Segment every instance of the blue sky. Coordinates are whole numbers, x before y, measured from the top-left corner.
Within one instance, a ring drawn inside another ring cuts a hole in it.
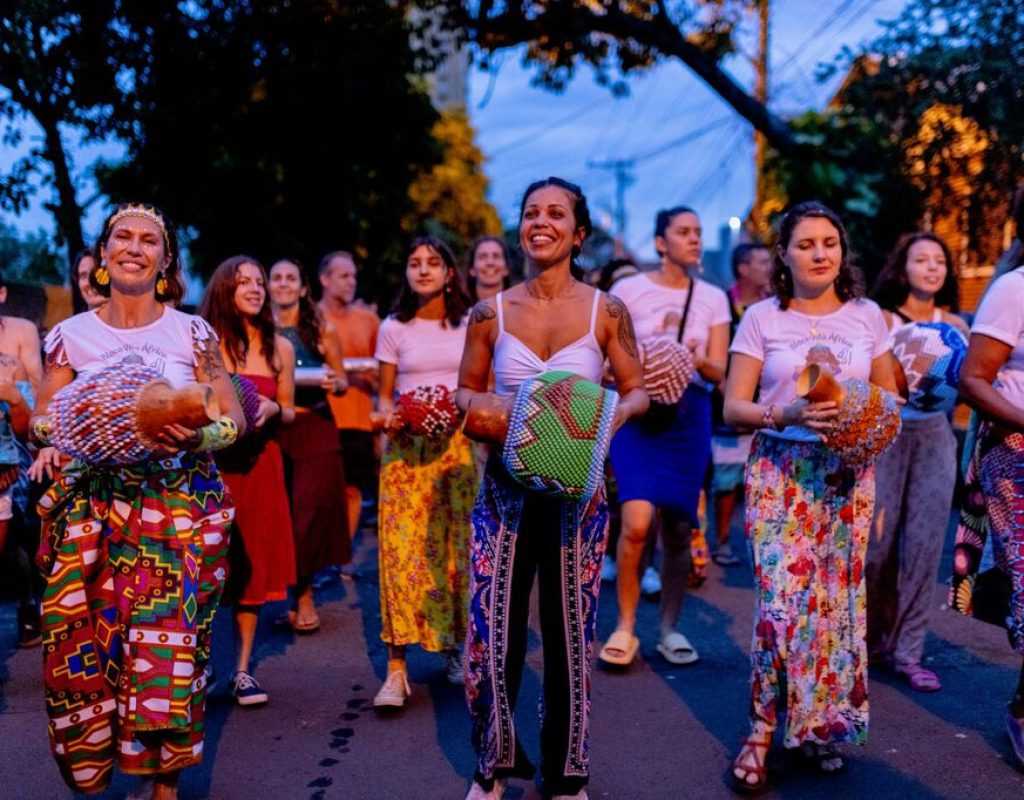
[[[583,185],[595,217],[610,226],[616,188],[611,171],[588,168],[588,162],[635,157],[638,161],[626,194],[628,218],[626,245],[643,258],[654,258],[651,230],[656,209],[682,203],[694,207],[702,217],[708,245],[714,247],[718,228],[732,216],[745,216],[753,195],[753,129],[678,62],[667,61],[631,79],[629,96],[617,98],[594,82],[589,66],[581,67],[567,90],[559,95],[530,86],[532,70],[522,67],[520,51],[508,51],[499,56],[500,68],[489,74],[472,67],[469,79],[469,112],[487,160],[486,171],[491,182],[490,198],[505,221],[514,221],[523,187],[536,178],[555,173]],[[820,84],[813,78],[818,64],[833,58],[844,45],[852,47],[880,32],[878,21],[894,17],[906,4],[906,0],[774,0],[770,49],[770,108],[783,115],[823,106],[835,90],[839,78]],[[83,170],[98,156],[117,158],[118,146],[78,148],[73,153],[81,201],[92,196],[94,189]],[[41,207],[44,189],[31,210],[19,218],[2,215],[22,230],[53,229],[52,220]],[[752,86],[754,73],[744,56],[731,56],[723,65],[742,84]],[[106,209],[97,201],[87,210],[86,235],[94,236]],[[740,41],[753,52],[752,27]],[[0,151],[0,167],[8,166],[14,154]]]

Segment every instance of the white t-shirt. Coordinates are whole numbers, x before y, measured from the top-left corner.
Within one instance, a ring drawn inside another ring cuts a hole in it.
[[[610,293],[623,301],[631,315],[638,343],[643,344],[661,338],[676,341],[689,288],[672,288],[658,285],[644,272],[619,281],[610,289]],[[728,297],[723,290],[705,281],[695,281],[690,284],[697,287],[692,301],[681,341],[685,344],[696,342],[696,353],[706,357],[710,328],[719,325],[728,325],[731,321]],[[708,384],[697,376],[693,381],[708,388]]]
[[[115,328],[102,321],[95,311],[83,312],[59,323],[49,333],[43,346],[47,355],[55,354],[57,365],[68,365],[77,373],[91,372],[124,360],[145,364],[159,372],[176,388],[196,382],[197,351],[204,351],[208,346],[217,347],[217,336],[205,319],[165,306],[160,318],[145,326],[133,328]]]
[[[396,391],[400,394],[422,386],[442,385],[454,392],[458,384],[458,374],[465,342],[467,324],[465,320],[457,327],[453,328],[448,321],[415,319],[402,323],[392,315],[382,322],[378,334],[375,357],[381,362],[397,365]]]
[[[829,365],[837,380],[857,379],[866,380],[870,378],[872,361],[889,350],[889,333],[882,312],[874,302],[864,299],[850,300],[829,315],[809,315],[790,309],[783,311],[774,297],[759,302],[748,308],[739,325],[729,352],[746,355],[762,362],[759,402],[765,405],[785,406],[796,400],[796,380],[806,364],[808,353],[814,347],[828,349],[819,352],[818,357]],[[790,426],[778,434],[784,438],[806,441],[817,440],[817,434],[798,426]]]
[[[978,309],[971,330],[971,334],[984,334],[1013,348],[1006,362],[999,371],[994,386],[1007,401],[1019,408],[1024,408],[1024,266],[1018,268],[998,278],[986,292]]]

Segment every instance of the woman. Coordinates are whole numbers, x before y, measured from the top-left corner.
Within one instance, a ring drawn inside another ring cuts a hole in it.
[[[1024,655],[1024,525],[1020,523],[1024,502],[1024,267],[1019,267],[998,278],[987,291],[972,324],[967,355],[961,372],[960,393],[982,418],[966,480],[968,488],[954,555],[954,575],[949,604],[959,612],[982,616],[982,587],[999,596],[1000,604],[987,616],[1006,625],[1012,646],[1018,655]],[[1007,712],[1007,728],[1017,759],[1024,765],[1024,664]],[[978,575],[987,529],[991,534],[996,570]],[[1024,188],[1018,190],[1014,208],[1017,241],[1024,244]],[[973,499],[972,485],[976,483],[984,499],[980,502]],[[982,519],[964,521],[969,509]]]
[[[351,555],[345,494],[346,490],[340,443],[325,395],[339,396],[347,390],[340,339],[333,324],[326,321],[312,301],[307,278],[299,264],[292,260],[279,260],[270,270],[270,297],[278,332],[293,345],[296,369],[312,370],[323,368],[318,385],[308,382],[296,388],[296,416],[292,425],[278,434],[285,455],[295,544],[297,582],[294,588],[294,608],[289,614],[293,629],[299,633],[313,633],[319,629],[320,623],[313,597],[313,576],[328,566],[349,563]]]
[[[866,577],[868,604],[867,648],[872,662],[890,665],[915,691],[939,691],[942,685],[936,673],[922,665],[925,638],[957,474],[957,443],[945,410],[928,411],[905,406],[901,409],[902,431],[895,442],[876,463],[876,501],[873,531],[867,554]],[[927,324],[934,328],[938,322],[951,327],[948,335],[968,335],[967,325],[954,313],[959,308],[957,279],[951,254],[942,239],[932,233],[918,232],[901,238],[879,278],[875,294],[890,331]]]
[[[538,573],[544,660],[541,770],[545,791],[557,797],[587,797],[590,674],[597,601],[608,514],[603,485],[587,504],[531,493],[510,477],[493,451],[473,513],[471,609],[466,658],[466,693],[473,721],[473,740],[479,761],[467,799],[500,798],[507,777],[531,777],[534,770],[516,738],[513,718],[526,652],[529,603],[534,574]],[[552,370],[567,370],[599,383],[608,357],[620,397],[615,426],[646,411],[647,403],[631,320],[622,302],[586,286],[573,260],[592,228],[586,200],[578,186],[554,177],[529,185],[521,201],[519,237],[529,268],[529,280],[473,307],[459,379],[458,404],[464,411],[484,397],[493,362],[496,395],[507,401],[528,378]]]
[[[269,700],[268,694],[252,675],[251,656],[260,611],[265,602],[286,599],[288,587],[295,583],[295,554],[281,452],[269,423],[276,418],[286,426],[294,420],[294,351],[288,340],[276,333],[266,290],[266,274],[261,264],[249,256],[237,255],[221,263],[210,278],[199,312],[220,336],[220,350],[229,371],[253,381],[260,395],[259,407],[250,436],[216,457],[236,508],[230,556],[231,576],[227,593],[235,607],[235,619],[239,645],[230,691],[240,706],[263,705]]]
[[[115,760],[125,772],[146,777],[146,785],[136,797],[175,798],[180,770],[201,761],[207,666],[210,659],[211,625],[223,583],[232,506],[206,448],[212,444],[206,433],[168,424],[160,438],[166,456],[126,468],[103,468],[79,462],[64,470],[39,505],[45,534],[39,562],[48,578],[43,601],[44,675],[52,752],[68,785],[77,792],[96,793],[109,785]],[[157,208],[120,204],[105,222],[96,247],[92,286],[109,300],[95,310],[68,319],[52,329],[46,341],[46,375],[36,412],[45,414],[54,393],[84,371],[91,371],[128,357],[157,369],[174,387],[202,381],[212,385],[231,432],[212,446],[228,444],[245,423],[210,327],[202,319],[176,311],[166,304],[181,299],[182,287],[175,230]],[[121,513],[146,503],[146,515]],[[154,525],[151,520],[174,517],[174,525]],[[82,600],[70,605],[66,599],[77,594]],[[78,661],[83,668],[72,671],[67,666]],[[80,661],[86,651],[94,654],[90,661]]]
[[[407,430],[400,414],[395,412],[394,396],[422,387],[440,387],[454,393],[465,339],[465,314],[468,304],[450,249],[438,238],[426,236],[414,239],[407,252],[405,279],[394,312],[380,324],[375,357],[380,361],[379,405],[375,419],[388,435],[381,463],[378,522],[382,638],[388,649],[387,677],[374,699],[375,708],[382,711],[401,709],[410,695],[405,652],[407,645],[419,644],[425,651],[444,653],[447,677],[453,683],[462,683],[462,664],[459,646],[465,634],[468,587],[469,526],[476,480],[470,443],[460,432],[436,437],[419,436]]]
[[[685,665],[698,661],[698,653],[685,636],[676,629],[688,580],[691,532],[699,529],[698,504],[711,453],[711,390],[724,377],[731,320],[727,295],[720,289],[695,278],[702,254],[701,226],[697,214],[685,206],[659,211],[655,221],[655,246],[661,257],[661,271],[638,274],[618,281],[610,291],[628,307],[642,346],[660,339],[683,343],[694,355],[695,376],[665,425],[653,430],[645,419],[625,424],[613,440],[610,455],[618,487],[622,524],[617,556],[619,616],[616,628],[600,652],[601,660],[618,667],[629,666],[640,646],[634,629],[640,594],[639,566],[656,508],[661,509],[664,556],[662,568],[658,651],[670,664]]]
[[[502,239],[495,236],[481,236],[473,242],[467,254],[467,264],[468,284],[470,296],[474,302],[492,297],[510,286],[510,268],[508,251]]]
[[[747,466],[746,530],[754,563],[756,603],[751,662],[751,732],[732,767],[737,789],[755,790],[766,785],[765,761],[777,721],[781,681],[787,685],[785,747],[799,749],[827,773],[843,767],[836,743],[865,741],[867,728],[864,561],[874,503],[874,467],[853,470],[823,443],[838,412],[834,402],[809,403],[795,398],[796,379],[809,359],[828,361],[837,379],[866,379],[888,391],[896,391],[885,321],[877,305],[863,298],[850,259],[847,235],[838,215],[817,202],[794,205],[781,220],[772,281],[775,296],[747,308],[730,350],[732,355],[725,395],[725,423],[757,430]]]
[[[92,287],[90,279],[94,266],[93,249],[85,248],[77,253],[71,267],[72,306],[76,314],[85,310],[93,310],[105,302],[107,298]]]

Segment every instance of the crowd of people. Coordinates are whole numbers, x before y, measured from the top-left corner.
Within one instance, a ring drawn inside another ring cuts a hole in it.
[[[518,214],[525,275],[517,283],[502,239],[478,239],[461,265],[442,239],[421,235],[408,244],[400,293],[384,319],[357,297],[358,264],[346,250],[327,253],[312,272],[290,255],[266,268],[252,256],[234,255],[216,267],[195,315],[184,312],[179,243],[171,220],[151,205],[119,204],[105,221],[98,242],[71,266],[72,287],[85,310],[53,326],[41,346],[35,325],[11,316],[0,318],[0,546],[16,579],[19,646],[42,646],[51,751],[69,787],[86,793],[105,789],[115,767],[143,778],[134,798],[174,798],[181,769],[201,761],[214,613],[232,613],[237,635],[230,693],[241,707],[269,702],[252,657],[260,613],[267,602],[288,600],[288,621],[298,635],[320,630],[315,577],[350,562],[361,518],[375,506],[385,676],[372,705],[393,714],[411,701],[407,646],[439,654],[438,668],[465,690],[477,760],[466,800],[497,800],[510,780],[532,778],[536,770],[515,732],[535,580],[544,661],[539,773],[546,797],[586,798],[593,658],[622,673],[638,658],[637,609],[650,574],[661,589],[656,651],[671,666],[694,664],[700,653],[679,626],[686,592],[703,578],[709,515],[714,521],[710,558],[727,569],[744,561],[729,543],[729,524],[742,503],[755,594],[750,661],[750,728],[730,770],[737,791],[761,791],[780,713],[786,720],[781,743],[827,774],[845,767],[843,744],[866,741],[869,669],[889,669],[918,691],[940,691],[942,678],[924,665],[924,643],[959,471],[951,414],[957,395],[977,412],[968,440],[950,605],[1006,626],[1016,653],[1024,651],[1024,266],[1001,275],[983,299],[970,329],[960,314],[956,265],[944,240],[929,231],[910,232],[896,245],[868,300],[842,219],[819,202],[800,202],[782,215],[773,243],[744,242],[732,254],[733,285],[725,291],[702,277],[703,240],[699,215],[684,205],[657,212],[653,233],[659,264],[646,271],[623,259],[589,275],[576,262],[593,225],[582,188],[557,177],[527,186]],[[142,364],[176,389],[208,384],[219,412],[205,425],[168,421],[145,436],[147,458],[120,464],[66,451],[54,409],[81,381]],[[578,495],[529,485],[509,463],[509,448],[534,439],[556,460],[578,458],[563,442],[585,428],[563,382],[544,427],[521,422],[520,399],[540,376],[569,376],[612,396],[605,467],[592,490]],[[859,385],[899,405],[900,431],[878,458],[852,460],[833,443]],[[941,378],[898,354],[929,335],[950,352]],[[599,644],[596,611],[601,580],[615,582],[619,618]],[[1007,731],[1024,764],[1024,667],[1007,712]],[[846,382],[844,396],[812,397],[803,384],[810,368]],[[34,592],[31,558],[44,576],[41,597]],[[1024,201],[1017,197],[1014,220],[1024,238]],[[990,540],[996,566],[978,574]]]

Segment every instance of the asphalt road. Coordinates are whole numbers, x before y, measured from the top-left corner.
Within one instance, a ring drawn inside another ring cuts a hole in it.
[[[445,682],[440,657],[413,650],[409,659],[413,696],[406,711],[391,717],[376,716],[369,705],[385,671],[386,655],[380,637],[374,535],[364,532],[357,552],[358,578],[334,581],[320,590],[322,631],[299,639],[278,621],[284,604],[266,608],[257,643],[256,674],[272,698],[260,709],[238,709],[225,692],[232,664],[231,614],[222,612],[215,623],[215,668],[222,681],[209,702],[205,763],[184,773],[181,799],[258,800],[304,800],[412,798],[462,800],[474,765],[462,690]],[[641,603],[641,659],[624,675],[598,670],[594,675],[590,797],[639,799],[735,797],[729,787],[729,763],[746,731],[747,659],[752,610],[751,572],[744,566],[724,570],[712,564],[707,585],[688,596],[681,627],[702,654],[698,664],[672,668],[655,652],[656,604]],[[885,672],[870,675],[871,728],[868,745],[850,752],[844,773],[825,777],[792,760],[777,746],[770,758],[770,798],[1020,798],[1024,793],[1024,772],[1016,763],[1003,727],[1005,703],[1014,687],[1020,662],[1000,629],[937,610],[927,645],[928,663],[946,684],[938,694],[918,694]],[[0,799],[45,800],[70,797],[47,751],[38,650],[15,651],[14,607],[0,605]],[[541,658],[539,637],[534,631],[519,709],[519,732],[532,757],[537,757],[537,704]],[[615,586],[602,588],[599,633],[606,637],[615,624]],[[513,781],[505,795],[511,800],[539,798],[534,785]],[[122,798],[133,781],[120,775],[103,798]],[[937,587],[935,599],[937,609],[945,594]]]

